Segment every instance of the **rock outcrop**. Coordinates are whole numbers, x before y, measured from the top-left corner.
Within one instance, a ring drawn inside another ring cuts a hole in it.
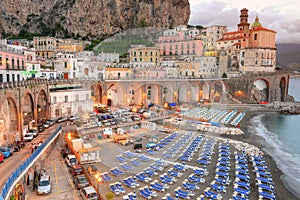
[[[44,35],[67,36],[73,36],[93,38],[106,35],[114,34],[130,28],[143,27],[147,26],[168,28],[188,23],[190,15],[190,5],[188,0],[2,0],[0,10],[0,33],[3,35],[12,34],[16,35],[20,33],[32,33]]]

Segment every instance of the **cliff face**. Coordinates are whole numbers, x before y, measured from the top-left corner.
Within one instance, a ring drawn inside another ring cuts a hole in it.
[[[131,28],[146,26],[161,27],[166,28],[188,23],[190,12],[190,5],[188,0],[2,0],[0,10],[0,34],[12,34],[16,35],[20,33],[36,33],[46,35],[52,35],[61,36],[66,35],[93,38],[108,34],[113,34]]]

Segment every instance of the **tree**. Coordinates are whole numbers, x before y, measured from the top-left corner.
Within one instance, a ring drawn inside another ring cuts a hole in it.
[[[225,73],[223,73],[222,78],[227,78],[227,74]]]

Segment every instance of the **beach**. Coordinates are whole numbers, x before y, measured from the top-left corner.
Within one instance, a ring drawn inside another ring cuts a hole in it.
[[[208,172],[214,172],[216,169],[218,145],[225,142],[227,138],[235,141],[239,141],[254,145],[259,148],[264,152],[264,156],[271,173],[275,187],[276,199],[289,200],[297,200],[297,194],[290,192],[289,187],[283,180],[284,175],[281,170],[277,167],[276,162],[267,153],[263,151],[265,142],[262,138],[253,133],[250,122],[252,118],[263,113],[270,112],[274,112],[273,110],[259,106],[241,105],[214,105],[214,107],[221,109],[234,109],[246,111],[246,115],[239,125],[245,134],[240,135],[223,135],[202,133],[206,142],[209,138],[213,138],[216,143],[214,150],[215,153],[212,157],[211,163],[207,167]],[[140,154],[151,157],[151,160],[147,162],[143,162],[140,166],[135,166],[132,170],[124,171],[123,175],[117,177],[111,176],[109,170],[115,167],[121,169],[120,165],[122,164],[114,158],[119,154],[128,159],[128,162],[134,158],[124,156],[124,152],[129,151],[133,152],[133,146],[123,146],[119,144],[111,143],[108,139],[99,141],[102,150],[106,149],[101,156],[101,163],[96,164],[101,173],[106,172],[114,179],[111,182],[99,184],[99,190],[104,196],[110,192],[109,185],[117,181],[121,181],[129,176],[133,176],[151,165],[157,159],[162,158],[162,156],[158,154],[159,155],[149,155],[146,153],[144,147]],[[167,191],[163,193],[157,193],[159,199],[169,192],[174,197],[174,190],[181,186],[182,182],[187,179],[189,174],[193,173],[193,166],[197,166],[200,167],[197,161],[197,155],[192,160],[187,163],[188,168],[183,174],[183,176],[176,178],[177,182],[169,187]],[[146,144],[148,142],[151,135],[157,135],[159,140],[167,137],[170,133],[161,132],[142,129],[137,129],[134,135],[142,138],[143,148]],[[207,176],[205,176],[205,183],[199,184],[200,190],[195,192],[195,197],[190,198],[195,199],[207,188],[214,178],[214,173],[211,173]],[[183,163],[177,159],[167,159],[167,166],[159,174],[167,173],[173,166],[172,162],[179,163]],[[233,185],[229,184],[226,193],[222,193],[223,199],[228,199],[231,197],[233,189]],[[250,199],[256,200],[258,195],[257,187],[254,183],[251,187],[251,194]],[[138,188],[145,186],[149,186],[150,182],[146,184],[139,182],[140,186],[134,189],[131,189],[125,186],[126,193],[136,191],[138,192]],[[235,177],[234,170],[234,166],[229,172],[230,181],[234,181]],[[231,155],[237,149],[235,144],[231,142]],[[181,126],[181,128],[186,129],[189,133],[193,128],[188,125],[186,126]],[[255,174],[253,173],[251,168],[249,168],[250,176],[253,181],[255,178]],[[233,156],[230,161],[231,165],[232,166],[236,165]],[[159,180],[159,176],[154,176],[151,180]],[[114,199],[122,199],[122,195],[117,195]],[[193,132],[194,136],[195,136],[201,133]],[[204,143],[202,143],[200,148],[203,148]]]
[[[253,129],[250,124],[250,120],[254,117],[262,114],[268,112],[275,112],[271,110],[266,108],[261,107],[259,108],[255,106],[256,107],[252,107],[250,106],[248,107],[242,107],[247,113],[245,117],[240,124],[241,128],[244,132],[244,133],[245,134],[232,137],[232,139],[239,140],[256,146],[262,150],[265,154],[265,158],[267,162],[271,172],[275,186],[276,195],[277,199],[287,200],[296,200],[300,199],[298,194],[296,192],[300,193],[298,192],[300,191],[292,191],[292,189],[289,184],[292,184],[287,182],[286,181],[285,176],[282,171],[278,168],[276,163],[273,158],[264,151],[265,146],[267,141],[253,133]]]

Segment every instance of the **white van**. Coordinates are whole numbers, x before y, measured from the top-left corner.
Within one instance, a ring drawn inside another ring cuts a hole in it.
[[[80,190],[80,194],[83,199],[86,200],[99,200],[98,195],[96,191],[93,186],[87,186],[89,187],[85,187]]]
[[[41,176],[38,186],[37,190],[37,194],[41,195],[45,194],[49,194],[51,191],[51,185],[50,176],[45,174]]]

